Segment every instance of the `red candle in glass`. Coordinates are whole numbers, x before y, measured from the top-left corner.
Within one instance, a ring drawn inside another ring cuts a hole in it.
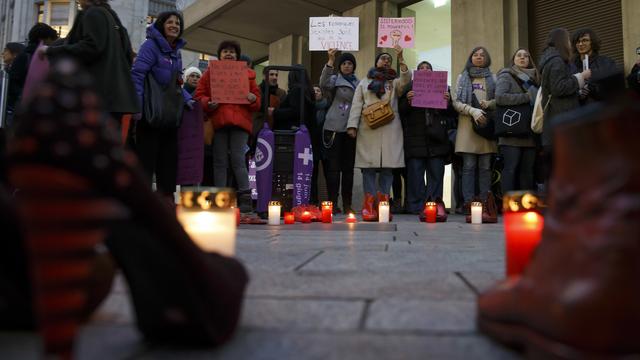
[[[540,242],[544,225],[544,219],[542,215],[537,212],[538,204],[538,198],[528,193],[508,193],[504,199],[504,217],[506,246],[506,275],[510,276],[522,274],[529,262],[532,254]]]
[[[426,218],[426,222],[429,223],[436,223],[437,208],[437,204],[434,202],[428,202],[425,204],[425,208],[424,210]]]
[[[357,221],[355,214],[351,213],[347,214],[346,223],[356,223]]]
[[[311,213],[308,211],[304,211],[302,215],[301,216],[301,222],[304,223],[310,223],[311,221]]]
[[[323,223],[332,223],[332,215],[333,210],[332,208],[333,206],[331,201],[323,201],[321,205],[321,214],[322,218],[321,219]]]
[[[294,213],[290,212],[285,212],[284,215],[284,224],[294,224],[295,222],[295,218]]]

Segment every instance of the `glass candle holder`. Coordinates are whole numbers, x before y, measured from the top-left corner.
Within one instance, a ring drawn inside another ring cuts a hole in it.
[[[470,208],[471,206],[471,223],[474,224],[482,224],[482,218],[483,204],[480,202],[472,202]]]
[[[325,223],[332,223],[333,211],[333,203],[330,201],[323,201],[321,204],[321,212],[322,222]]]
[[[385,201],[380,201],[379,203],[378,210],[379,222],[382,223],[388,223],[390,218],[390,211],[389,202]]]
[[[304,223],[310,223],[311,221],[311,213],[308,211],[304,211],[301,216],[301,222]]]
[[[357,219],[355,214],[353,213],[349,213],[346,218],[345,222],[348,223],[357,223]]]
[[[280,202],[278,201],[270,201],[268,205],[268,225],[280,225],[280,219],[281,209],[282,207]]]
[[[540,212],[543,206],[540,200],[535,194],[528,192],[509,192],[503,198],[503,210],[505,229],[505,244],[506,272],[507,276],[520,275],[524,270],[530,261],[531,256],[541,240],[542,232],[544,225],[544,219]]]
[[[295,224],[295,217],[293,212],[285,212],[284,215],[284,224]]]
[[[429,223],[436,223],[437,209],[437,204],[434,202],[427,202],[426,201],[424,210],[426,218],[426,222]]]
[[[231,257],[235,254],[236,224],[236,213],[232,206],[235,202],[235,191],[229,188],[193,187],[183,187],[181,191],[177,217],[184,229],[197,246],[206,252],[214,252]]]

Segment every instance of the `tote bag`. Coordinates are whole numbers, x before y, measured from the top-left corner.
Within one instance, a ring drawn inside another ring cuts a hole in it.
[[[533,110],[531,124],[531,130],[537,134],[541,134],[543,131],[544,113],[549,105],[552,95],[550,95],[548,100],[544,107],[542,105],[542,83],[538,90]]]

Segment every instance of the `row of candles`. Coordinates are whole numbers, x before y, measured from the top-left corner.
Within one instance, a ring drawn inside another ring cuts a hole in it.
[[[187,233],[202,250],[208,252],[215,252],[228,256],[234,256],[237,221],[237,209],[231,204],[235,204],[234,191],[215,189],[200,191],[182,191],[178,214],[178,219]],[[540,211],[541,206],[537,197],[529,192],[509,193],[503,199],[503,209],[505,232],[506,274],[510,276],[521,274],[527,266],[534,251],[541,239],[544,221]],[[277,202],[270,202],[268,212],[270,225],[280,225],[281,204]],[[326,223],[333,223],[333,206],[331,202],[322,202],[321,207],[321,222]],[[436,223],[437,203],[427,203],[425,207],[426,222]],[[482,203],[472,204],[472,223],[481,223]],[[379,208],[380,222],[389,222],[389,203],[381,202]],[[293,212],[284,212],[284,224],[295,224],[295,218]],[[305,210],[300,219],[302,223],[310,223],[312,219],[311,213]],[[356,216],[352,213],[346,217],[345,223],[356,223]]]

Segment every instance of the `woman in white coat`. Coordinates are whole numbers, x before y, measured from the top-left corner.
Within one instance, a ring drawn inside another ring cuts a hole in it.
[[[356,138],[356,150],[355,167],[362,169],[365,196],[362,212],[363,221],[378,221],[376,201],[389,201],[391,187],[393,179],[392,168],[404,168],[403,134],[398,109],[398,99],[412,78],[403,58],[403,48],[395,46],[400,67],[400,75],[398,79],[396,71],[391,68],[393,58],[387,53],[382,53],[377,56],[375,66],[368,71],[367,78],[360,81],[355,92],[347,126],[347,132],[351,137]],[[396,117],[388,124],[372,130],[362,118],[362,110],[368,106],[382,100],[390,100],[390,104]],[[380,175],[376,185],[376,172]]]

